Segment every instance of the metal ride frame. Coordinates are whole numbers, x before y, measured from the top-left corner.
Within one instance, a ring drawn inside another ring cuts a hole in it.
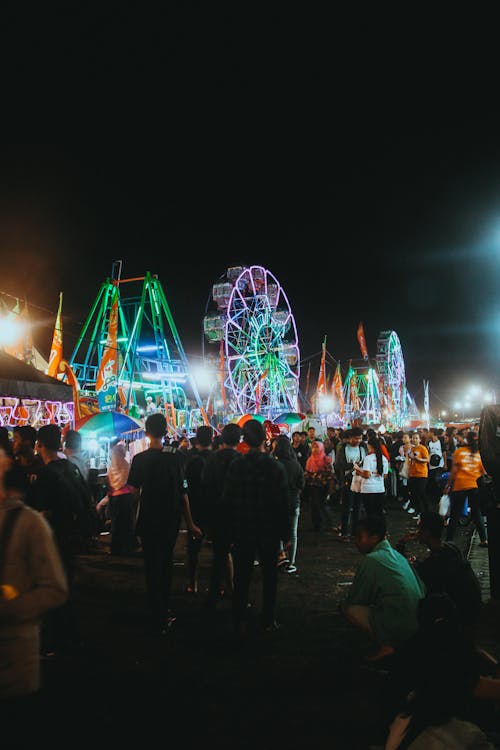
[[[123,411],[139,416],[140,411],[145,411],[144,399],[149,395],[153,398],[160,397],[160,407],[166,416],[170,433],[178,435],[184,429],[192,430],[206,420],[203,405],[169,306],[159,278],[148,271],[145,276],[121,279],[121,260],[113,264],[112,276],[103,282],[78,339],[70,360],[70,364],[79,382],[82,394],[92,395],[95,391],[96,378],[106,341],[112,300],[115,289],[118,289],[118,390]],[[126,296],[122,293],[124,285],[140,285],[140,292]],[[189,403],[184,386],[190,385],[195,403]]]
[[[238,266],[227,269],[224,281],[214,284],[212,294],[219,313],[206,315],[204,319],[204,332],[210,342],[220,342],[218,387],[221,392],[221,399],[225,413],[260,414],[272,419],[284,411],[297,411],[298,386],[300,371],[300,358],[296,325],[287,296],[275,276],[262,266]]]

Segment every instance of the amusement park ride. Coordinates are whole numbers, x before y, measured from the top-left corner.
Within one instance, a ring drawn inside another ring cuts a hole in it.
[[[178,434],[184,429],[191,431],[208,420],[161,283],[156,275],[147,272],[145,276],[130,278],[121,278],[122,262],[118,261],[113,264],[112,276],[103,282],[79,337],[69,362],[80,388],[79,398],[81,412],[117,410],[138,418],[158,410],[164,412],[171,434]]]
[[[208,399],[208,410],[218,416],[254,414],[263,416],[272,421],[284,412],[298,412],[298,404],[300,368],[300,355],[296,325],[287,296],[277,278],[268,270],[260,266],[238,267],[228,267],[223,280],[213,284],[212,299],[217,310],[206,315],[203,322],[204,332],[209,342],[218,345],[217,377]]]
[[[300,351],[296,324],[287,295],[277,278],[268,269],[258,265],[230,267],[213,286],[203,321],[203,332],[209,347],[204,363],[213,365],[209,397],[203,402],[159,278],[149,272],[140,277],[122,278],[122,261],[115,261],[110,276],[102,283],[71,355],[67,360],[62,355],[61,295],[47,373],[72,385],[74,398],[74,422],[76,427],[91,415],[105,412],[122,413],[139,420],[156,411],[164,412],[171,437],[194,432],[199,424],[211,424],[215,428],[248,415],[270,423],[283,424],[285,416],[307,418],[299,409],[310,397],[300,392]],[[390,429],[398,429],[420,418],[415,403],[407,389],[404,360],[399,337],[394,330],[382,331],[378,336],[376,358],[370,360],[361,322],[357,333],[363,359],[349,360],[343,381],[339,362],[331,384],[327,387],[325,359],[326,337],[311,415],[332,426],[383,425]],[[67,424],[73,421],[72,404],[60,410],[64,420],[50,410],[50,404],[45,410],[52,421]]]

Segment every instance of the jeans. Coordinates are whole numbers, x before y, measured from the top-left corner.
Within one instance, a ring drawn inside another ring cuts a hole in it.
[[[125,494],[110,496],[109,506],[110,510],[111,528],[111,541],[110,550],[113,555],[120,555],[132,553],[136,546],[136,542],[134,530],[134,496],[130,493]]]
[[[450,501],[450,516],[447,528],[446,541],[452,541],[463,509],[466,498],[468,498],[469,506],[471,510],[471,517],[474,522],[481,541],[486,541],[486,533],[480,508],[479,497],[479,490],[475,488],[451,492]]]
[[[346,536],[350,534],[353,536],[355,532],[355,528],[359,519],[362,499],[361,493],[352,492],[349,487],[345,486],[342,491],[341,535]]]
[[[295,508],[290,514],[290,518],[291,536],[290,535],[291,545],[289,558],[290,564],[295,564],[296,558],[298,535],[298,527],[300,512],[300,503]]]
[[[314,530],[318,531],[332,524],[332,516],[330,510],[326,505],[326,501],[328,490],[327,486],[308,485],[308,494],[310,506],[311,519]]]
[[[367,493],[361,495],[366,514],[368,516],[383,516],[385,493]]]
[[[236,630],[246,621],[248,612],[248,602],[251,579],[254,571],[254,560],[259,559],[262,578],[262,625],[266,627],[272,625],[275,619],[277,596],[278,568],[276,563],[279,549],[279,538],[274,542],[268,541],[264,542],[245,540],[234,544],[232,550],[234,569],[233,616],[233,623]]]
[[[208,596],[208,601],[213,604],[216,604],[220,592],[223,587],[226,590],[226,580],[229,573],[230,557],[230,542],[223,536],[213,535],[212,542],[212,547],[213,557]]]
[[[427,510],[427,498],[426,493],[427,477],[410,477],[408,481],[410,498],[411,503],[417,514]]]
[[[173,553],[178,534],[178,526],[159,532],[153,533],[141,532],[141,542],[143,551],[144,567],[147,591],[151,613],[155,621],[160,624],[168,617],[173,565]]]

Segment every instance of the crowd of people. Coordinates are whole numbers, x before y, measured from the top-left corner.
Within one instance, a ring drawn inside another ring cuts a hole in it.
[[[209,588],[202,606],[213,610],[221,598],[230,598],[234,633],[241,640],[247,639],[253,615],[249,592],[257,565],[260,571],[261,593],[260,629],[267,634],[280,628],[277,611],[280,569],[293,577],[300,569],[299,517],[310,518],[310,533],[328,535],[357,547],[362,558],[341,610],[342,616],[374,644],[366,662],[389,665],[400,710],[395,716],[386,747],[430,747],[418,739],[431,728],[454,736],[464,732],[480,738],[461,711],[468,698],[500,700],[500,672],[495,659],[475,647],[475,630],[482,607],[479,582],[453,539],[467,506],[483,547],[488,544],[478,480],[485,475],[475,431],[425,429],[383,434],[356,426],[346,430],[328,427],[325,435],[317,435],[314,427],[287,435],[269,436],[259,421],[251,419],[242,426],[226,424],[217,436],[211,426],[199,426],[194,438],[168,439],[166,418],[158,412],[147,416],[145,427],[149,447],[129,460],[122,440],[112,445],[103,496],[96,500],[89,483],[89,469],[78,432],[70,430],[63,435],[58,425],[14,428],[12,440],[5,429],[0,429],[0,571],[6,583],[0,605],[0,697],[14,701],[35,694],[40,689],[39,655],[50,658],[81,640],[72,604],[75,563],[80,553],[90,548],[103,513],[110,519],[112,555],[142,555],[152,630],[166,636],[177,620],[171,604],[174,547],[183,523],[186,529],[186,595],[197,595],[200,551],[210,541],[212,556]],[[469,661],[450,689],[455,699],[433,709],[429,698],[439,667],[434,663],[437,642],[443,659],[459,642]],[[394,545],[387,538],[388,496],[397,502],[416,527]],[[429,551],[424,560],[417,560],[405,551],[410,540],[418,540]],[[450,496],[447,513],[441,512],[441,496]],[[339,509],[340,525],[333,525],[333,509]]]

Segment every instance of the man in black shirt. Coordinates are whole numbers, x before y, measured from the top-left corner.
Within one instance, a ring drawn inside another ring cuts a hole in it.
[[[203,517],[204,504],[203,500],[202,477],[205,466],[211,454],[211,446],[213,434],[212,427],[205,425],[197,427],[195,447],[189,452],[185,467],[185,474],[189,491],[189,499],[191,514],[194,523],[205,531],[205,521]],[[188,574],[188,582],[186,588],[186,593],[197,594],[197,573],[199,557],[203,536],[197,537],[189,533],[187,540]]]
[[[243,426],[243,439],[250,447],[249,451],[232,462],[227,471],[223,499],[228,518],[234,568],[233,616],[236,634],[245,634],[249,590],[255,559],[260,559],[262,573],[262,625],[265,631],[273,631],[278,625],[275,620],[278,569],[276,563],[281,542],[286,543],[290,540],[289,495],[286,473],[281,464],[264,451],[265,432],[261,423],[256,420],[250,420]]]
[[[173,553],[179,530],[181,514],[184,515],[189,532],[195,536],[200,537],[202,532],[192,521],[182,460],[177,450],[169,446],[164,447],[162,442],[167,426],[165,418],[160,412],[147,417],[145,426],[146,434],[150,442],[150,447],[133,458],[128,479],[128,483],[137,490],[139,505],[136,533],[140,537],[143,551],[146,584],[154,627],[163,635],[176,619],[170,611],[169,604],[173,565]]]
[[[204,507],[202,516],[206,524],[206,533],[212,541],[213,558],[211,578],[206,604],[207,608],[215,608],[218,597],[223,593],[232,594],[233,586],[233,571],[232,558],[230,552],[230,533],[228,527],[228,518],[222,504],[225,477],[230,466],[240,455],[236,448],[240,441],[241,429],[237,424],[229,424],[224,426],[221,434],[222,444],[220,449],[212,453],[205,465],[202,478],[203,498]]]

